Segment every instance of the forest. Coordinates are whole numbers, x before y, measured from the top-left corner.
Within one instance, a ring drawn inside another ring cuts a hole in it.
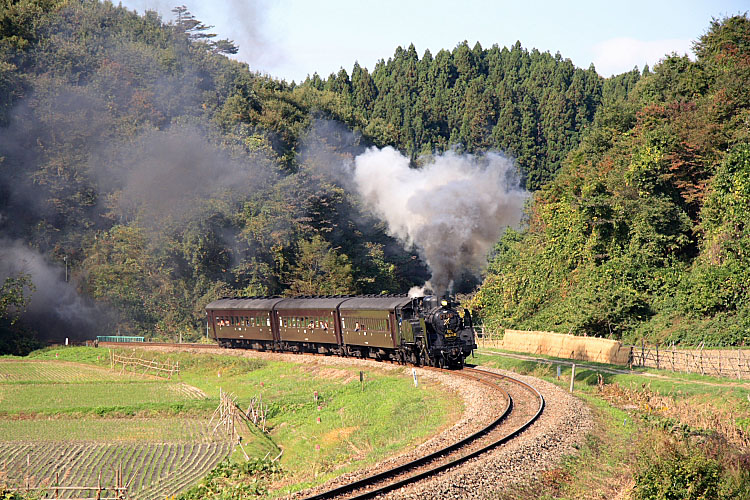
[[[445,154],[478,156],[500,152],[513,160],[521,186],[529,191],[522,220],[496,241],[482,275],[472,272],[456,286],[482,322],[492,328],[534,328],[626,339],[713,345],[747,344],[750,325],[747,219],[750,215],[749,83],[750,69],[750,22],[746,15],[711,21],[695,43],[695,59],[668,54],[657,66],[605,78],[562,57],[522,47],[471,47],[465,42],[433,54],[400,47],[370,70],[357,65],[324,78],[315,73],[302,82],[278,81],[226,56],[238,50],[231,40],[218,39],[185,8],[175,7],[172,20],[94,0],[0,0],[0,352],[23,352],[48,339],[91,338],[99,332],[191,339],[204,335],[203,305],[222,296],[404,293],[432,276],[424,248],[402,239],[355,194],[346,170],[338,169],[371,148],[394,148],[416,171]]]

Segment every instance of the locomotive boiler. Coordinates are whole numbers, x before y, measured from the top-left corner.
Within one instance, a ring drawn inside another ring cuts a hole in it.
[[[221,347],[294,352],[313,352],[434,366],[460,368],[476,346],[470,315],[465,309],[462,316],[456,309],[457,304],[448,298],[429,296],[412,298],[404,295],[375,296],[355,296],[275,298],[266,297],[250,298],[224,298],[207,304],[206,310],[209,332]]]

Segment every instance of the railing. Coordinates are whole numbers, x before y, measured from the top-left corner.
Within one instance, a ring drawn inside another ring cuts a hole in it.
[[[139,336],[97,336],[96,339],[99,342],[116,342],[125,343],[144,342],[145,337]]]
[[[43,486],[31,486],[31,479],[27,477],[24,481],[25,485],[21,487],[8,486],[10,490],[25,494],[31,498],[43,499],[68,500],[127,500],[128,496],[128,490],[130,483],[124,485],[122,467],[120,466],[115,472],[115,486],[103,485],[101,479],[101,473],[99,473],[96,486],[60,486],[60,474],[58,470],[55,475],[55,484]],[[90,496],[65,496],[74,492],[95,492]]]

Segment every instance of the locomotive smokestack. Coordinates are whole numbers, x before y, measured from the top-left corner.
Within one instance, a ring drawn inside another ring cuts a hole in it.
[[[421,169],[410,169],[409,160],[390,146],[383,149],[371,148],[354,159],[354,182],[366,205],[388,225],[389,233],[398,238],[407,246],[415,245],[433,273],[428,286],[440,297],[466,273],[476,276],[485,264],[488,253],[507,227],[520,224],[523,205],[529,194],[520,188],[516,169],[511,160],[497,152],[483,155],[461,155],[451,152],[436,156]]]

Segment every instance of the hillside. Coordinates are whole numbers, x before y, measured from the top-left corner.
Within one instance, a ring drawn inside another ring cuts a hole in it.
[[[505,182],[515,165],[493,151],[502,150],[514,160],[525,188],[537,191],[521,232],[510,231],[497,246],[488,276],[473,302],[490,326],[534,327],[631,338],[641,335],[693,342],[742,343],[747,336],[746,194],[743,188],[747,165],[747,17],[715,21],[697,44],[697,61],[670,56],[652,70],[635,70],[609,79],[573,66],[570,60],[515,45],[508,48],[459,45],[434,55],[401,48],[370,70],[357,66],[322,80],[317,74],[297,86],[262,75],[225,56],[237,49],[230,40],[219,40],[186,10],[176,9],[173,21],[97,1],[29,0],[0,3],[0,331],[0,351],[25,352],[36,333],[46,339],[89,338],[100,332],[143,334],[151,337],[195,339],[203,334],[203,305],[223,295],[402,293],[434,276],[436,261],[454,269],[440,283],[465,292],[478,284],[477,248],[469,259],[438,256],[408,233],[404,236],[355,193],[349,167],[370,146],[384,147],[413,171],[424,171],[436,159],[467,159],[478,172],[500,157],[504,170],[493,179]],[[435,219],[430,241],[450,241],[457,248],[476,236],[491,246],[506,224],[477,228],[461,216],[486,213],[461,204],[479,196],[450,195],[455,214],[451,220],[438,220],[447,204],[430,195],[411,218]],[[528,195],[509,183],[518,207]],[[496,220],[518,221],[514,207]]]
[[[750,128],[750,21],[745,15],[712,22],[708,31],[695,42],[696,61],[676,56],[667,57],[637,83],[627,97],[605,104],[597,111],[591,131],[565,161],[558,175],[538,192],[528,212],[528,227],[521,232],[509,231],[498,244],[486,278],[473,302],[492,327],[533,328],[636,340],[714,345],[745,345],[750,341],[749,270],[750,214]]]
[[[0,124],[0,215],[3,292],[2,311],[7,350],[19,348],[20,332],[42,332],[45,338],[86,338],[103,331],[189,338],[201,335],[202,305],[221,295],[311,294],[403,292],[431,277],[419,248],[405,249],[353,194],[341,170],[331,174],[331,165],[344,165],[370,145],[398,147],[414,160],[418,152],[437,152],[464,141],[468,151],[478,152],[513,140],[537,145],[518,154],[527,159],[543,149],[540,162],[521,161],[529,186],[549,178],[566,151],[577,144],[582,127],[589,122],[600,99],[603,80],[595,72],[576,70],[569,61],[521,48],[468,51],[465,45],[421,59],[419,67],[433,75],[420,100],[433,110],[424,136],[410,129],[409,123],[385,123],[407,108],[393,82],[407,83],[397,67],[418,63],[413,51],[398,50],[393,60],[374,69],[372,79],[362,67],[344,87],[314,79],[297,87],[260,75],[223,55],[237,50],[230,40],[217,40],[184,8],[168,24],[153,13],[140,16],[109,3],[36,0],[6,4],[0,10]],[[467,123],[459,134],[456,110],[487,120],[504,87],[509,92],[501,102],[514,102],[516,93],[529,94],[537,122],[561,98],[572,127],[554,148],[550,133],[562,118],[549,116],[550,126],[531,124],[514,132],[498,122],[493,140],[479,132],[485,125]],[[480,98],[475,91],[493,77],[492,101],[480,109],[466,99]],[[444,78],[450,79],[450,94],[432,94]],[[361,101],[360,84],[372,89],[371,100]],[[544,83],[551,77],[558,81],[551,95]],[[384,133],[396,126],[406,135]],[[11,323],[25,306],[21,321]],[[467,141],[470,128],[479,134]],[[638,79],[636,72],[622,81]]]

